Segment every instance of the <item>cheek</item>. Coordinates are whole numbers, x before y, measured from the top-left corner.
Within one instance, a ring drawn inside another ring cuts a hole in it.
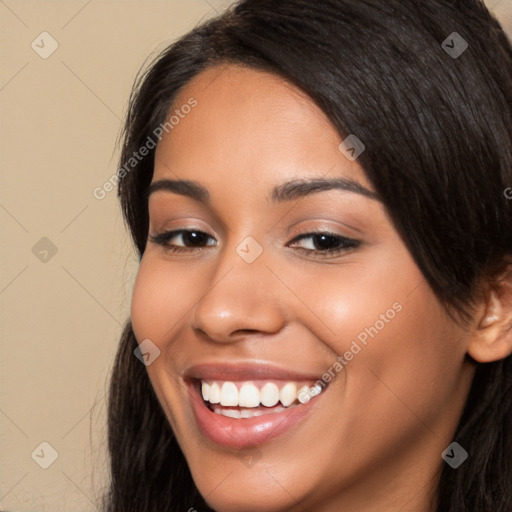
[[[155,293],[161,293],[161,288],[155,286],[154,278],[148,270],[148,266],[143,259],[140,264],[135,281],[131,301],[131,317],[132,327],[136,338],[139,343],[144,339],[148,338],[153,339],[150,334],[153,314],[152,311],[155,304]]]
[[[149,338],[157,344],[163,343],[165,339],[169,339],[169,335],[173,327],[178,327],[177,323],[185,314],[192,299],[191,292],[195,287],[190,282],[186,272],[171,271],[168,264],[147,252],[140,263],[133,290],[131,302],[131,317],[133,330],[138,341]]]
[[[298,305],[296,312],[302,316],[302,323],[306,324],[315,332],[316,336],[330,347],[334,353],[341,355],[350,350],[353,341],[357,341],[361,347],[369,346],[369,340],[389,330],[389,326],[401,316],[413,288],[423,281],[423,277],[406,252],[399,250],[394,246],[371,249],[366,253],[347,259],[345,264],[311,266],[306,273],[302,268],[288,270],[287,281],[294,284],[293,290],[305,306],[303,315]],[[354,352],[359,349],[355,345]]]
[[[362,260],[344,265],[324,267],[288,276],[289,282],[294,282],[294,290],[308,308],[296,309],[302,320],[331,351],[332,360],[322,377],[324,381],[335,383],[346,397],[357,397],[356,410],[362,411],[361,403],[365,403],[369,409],[380,410],[384,420],[390,409],[400,408],[401,403],[397,396],[424,410],[442,405],[443,399],[453,393],[464,359],[464,332],[449,319],[414,262],[404,250],[392,254],[381,254],[371,262]],[[382,407],[387,404],[387,414]]]

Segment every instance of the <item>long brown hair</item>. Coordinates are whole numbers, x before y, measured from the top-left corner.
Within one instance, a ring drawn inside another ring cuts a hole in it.
[[[176,94],[197,74],[209,67],[237,63],[278,74],[303,90],[317,103],[341,134],[357,133],[367,146],[358,161],[382,200],[396,228],[438,299],[464,322],[469,318],[479,279],[491,267],[512,254],[512,203],[503,194],[512,181],[512,48],[499,23],[480,0],[247,0],[237,3],[220,16],[199,26],[162,52],[146,71],[140,74],[133,89],[123,133],[121,168],[165,120]],[[132,355],[137,343],[129,320],[122,335],[112,375],[108,407],[108,434],[112,481],[104,502],[104,512],[169,512],[210,510],[196,488],[183,455],[150,384],[145,367]],[[512,512],[512,356],[501,361],[478,365],[470,393],[454,439],[470,453],[470,458],[456,470],[443,465],[437,500],[437,512]],[[148,232],[147,190],[153,175],[154,149],[120,178],[118,196],[139,257],[144,253]],[[460,56],[449,55],[442,46],[443,41],[455,32],[470,44]]]

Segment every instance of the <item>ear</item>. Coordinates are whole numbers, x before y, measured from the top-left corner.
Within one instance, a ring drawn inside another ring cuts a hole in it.
[[[509,263],[492,284],[488,285],[483,306],[478,310],[477,325],[469,342],[467,350],[469,355],[478,362],[485,363],[500,360],[512,354],[512,263]]]

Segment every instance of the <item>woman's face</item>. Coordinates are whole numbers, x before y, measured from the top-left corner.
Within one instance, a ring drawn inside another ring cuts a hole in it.
[[[150,380],[190,467],[196,485],[211,507],[221,512],[238,511],[428,510],[425,503],[442,462],[441,453],[451,442],[474,373],[465,358],[468,335],[445,315],[357,162],[338,147],[343,140],[319,108],[295,88],[271,74],[234,66],[203,71],[182,90],[169,114],[176,115],[157,147],[153,180],[154,190],[149,199],[150,237],[175,232],[147,244],[134,287],[131,315],[136,339],[160,353],[147,367]],[[315,385],[323,392],[303,404],[296,401],[296,391]],[[213,404],[208,406],[201,394],[204,390]]]

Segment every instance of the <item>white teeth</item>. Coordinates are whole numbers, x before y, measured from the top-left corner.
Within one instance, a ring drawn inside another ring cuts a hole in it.
[[[237,410],[225,409],[224,409],[220,411],[220,414],[224,416],[233,418],[238,419],[242,418],[241,417],[241,412]]]
[[[249,418],[262,416],[271,414],[275,414],[286,410],[288,409],[282,406],[278,406],[272,409],[264,410],[266,409],[253,409],[255,410],[247,409],[236,410],[230,409],[224,409],[219,406],[215,406],[213,410],[216,414],[237,419],[245,418],[245,419]]]
[[[279,389],[277,385],[273,383],[266,383],[262,388],[260,394],[260,398],[262,405],[269,407],[276,405],[279,400],[280,395],[279,393]]]
[[[309,393],[311,397],[317,396],[317,395],[321,393],[322,389],[323,388],[319,385],[317,384],[315,385],[309,389]]]
[[[255,415],[253,413],[256,411],[251,411],[247,409],[243,409],[240,411],[241,417],[242,418],[249,418],[253,416]],[[215,409],[214,412],[216,412]]]
[[[250,383],[244,383],[241,388],[239,392],[238,405],[242,407],[258,407],[260,404],[260,392],[258,388],[254,384]]]
[[[321,393],[323,389],[318,383],[312,386],[304,385],[298,388],[296,383],[292,382],[288,382],[280,389],[276,383],[272,382],[265,383],[260,389],[251,381],[235,384],[234,382],[226,381],[222,382],[216,381],[201,381],[201,392],[203,399],[211,404],[219,404],[226,407],[233,406],[252,408],[257,408],[261,406],[268,407],[275,407],[280,401],[283,407],[289,407],[297,401],[302,404],[306,404],[314,397]]]
[[[224,406],[238,406],[238,402],[239,396],[238,390],[236,386],[233,382],[224,382],[221,389],[220,394],[220,404]]]
[[[204,400],[207,401],[209,400],[209,393],[210,387],[208,383],[204,382],[202,382],[201,391],[202,389],[202,395]]]
[[[280,390],[280,400],[282,404],[286,407],[290,405],[294,402],[297,396],[297,386],[293,383],[288,383]]]
[[[297,396],[300,403],[305,404],[309,402],[310,400],[309,387],[306,385],[298,389]]]
[[[220,388],[218,384],[214,383],[210,386],[209,391],[209,397],[208,399],[210,403],[215,404],[220,402]]]

